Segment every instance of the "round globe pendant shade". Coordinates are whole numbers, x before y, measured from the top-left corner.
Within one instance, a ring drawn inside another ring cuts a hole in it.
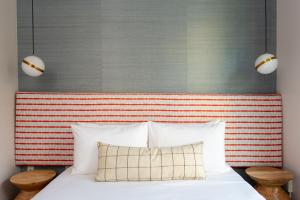
[[[277,69],[278,65],[278,59],[272,54],[267,53],[258,57],[255,62],[255,66],[257,71],[262,74],[269,74],[273,72]]]
[[[27,56],[29,57],[25,57],[22,62],[22,69],[24,72],[26,74],[30,76],[35,77],[39,76],[43,74],[45,70],[45,65],[42,59],[36,56]]]

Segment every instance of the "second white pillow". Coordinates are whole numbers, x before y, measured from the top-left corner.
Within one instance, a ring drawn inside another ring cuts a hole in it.
[[[203,152],[204,166],[207,173],[217,173],[227,171],[229,168],[225,161],[225,149],[224,145],[225,131],[225,122],[219,121],[213,121],[208,123],[202,124],[175,124],[161,123],[151,122],[149,125],[149,147],[165,147],[185,145],[197,143],[202,141],[204,144],[203,148]]]

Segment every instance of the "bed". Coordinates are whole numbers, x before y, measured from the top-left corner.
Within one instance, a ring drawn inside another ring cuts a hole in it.
[[[69,199],[76,200],[84,200],[82,199],[97,200],[101,199],[110,200],[122,199],[139,200],[180,200],[184,199],[195,200],[239,200],[243,199],[248,200],[263,200],[264,198],[259,194],[233,170],[219,175],[208,175],[207,179],[203,181],[168,181],[146,182],[131,182],[103,183],[95,182],[94,179],[95,175],[70,175],[71,168],[66,170],[53,181],[43,190],[34,197],[33,200],[65,200]]]
[[[70,125],[78,122],[106,124],[154,121],[158,122],[187,124],[196,123],[203,123],[213,120],[223,120],[227,122],[225,134],[225,143],[226,163],[232,167],[267,166],[282,167],[282,109],[281,96],[277,94],[246,95],[242,94],[227,95],[223,94],[117,94],[95,93],[52,93],[18,92],[16,96],[16,133],[15,137],[16,159],[16,164],[20,166],[69,166],[73,165],[73,145],[74,139],[70,129]],[[234,199],[257,200],[264,199],[245,181],[233,170],[218,174],[207,174],[206,180],[196,181],[170,181],[99,183],[94,181],[95,175],[72,175],[70,167],[61,174],[36,196],[33,200],[64,199],[117,199],[121,198],[130,199],[210,199]]]

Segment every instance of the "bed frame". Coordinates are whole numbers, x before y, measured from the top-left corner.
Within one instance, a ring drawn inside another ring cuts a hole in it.
[[[73,137],[70,129],[70,125],[77,122],[102,123],[125,123],[149,121],[172,123],[203,123],[213,120],[226,120],[226,162],[234,167],[261,166],[269,166],[282,167],[282,100],[280,95],[276,94],[251,95],[245,94],[154,94],[129,94],[123,93],[119,94],[107,93],[53,93],[19,92],[16,95],[16,122],[15,145],[15,155],[16,165],[23,166],[65,166],[72,165],[73,159]]]

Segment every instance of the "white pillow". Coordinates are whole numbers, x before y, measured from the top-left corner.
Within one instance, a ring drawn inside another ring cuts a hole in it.
[[[161,123],[151,122],[149,125],[149,147],[165,147],[185,145],[197,143],[202,141],[204,143],[203,150],[204,167],[207,173],[221,173],[226,171],[230,169],[226,164],[225,159],[225,146],[224,142],[225,134],[225,122],[219,121],[215,121],[204,124],[175,124]]]
[[[116,125],[97,125],[93,124],[89,125],[71,125],[72,131],[74,135],[74,159],[72,171],[72,174],[96,174],[97,168],[97,156],[98,158],[97,142],[101,141],[101,142],[114,145],[136,147],[147,147],[148,139],[148,127],[147,123],[140,123],[136,124]]]
[[[117,127],[127,125],[131,125],[136,124],[136,125],[140,123],[136,123],[120,124],[104,124],[90,123],[86,123],[80,122],[82,123],[78,123],[76,124],[81,126],[88,127]]]

